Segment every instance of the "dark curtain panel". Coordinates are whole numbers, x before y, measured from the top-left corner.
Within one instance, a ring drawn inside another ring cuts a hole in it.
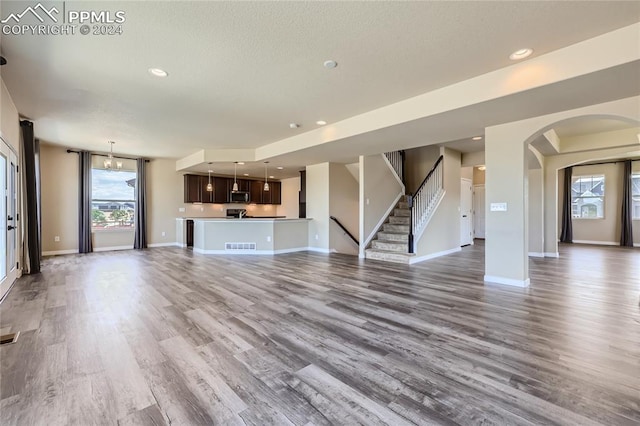
[[[22,141],[23,166],[24,180],[23,179],[24,187],[22,193],[25,203],[25,209],[23,215],[23,235],[25,255],[23,272],[34,274],[40,272],[40,259],[41,255],[39,191],[40,185],[39,181],[40,177],[39,164],[39,142],[35,140],[34,133],[33,123],[25,120],[20,122]]]
[[[632,161],[627,159],[624,163],[623,182],[621,228],[621,235],[620,246],[633,247],[632,215]]]
[[[135,226],[134,249],[142,249],[147,248],[146,227],[146,163],[145,159],[139,158],[137,161],[137,174],[135,190],[136,204],[135,220],[134,221]]]
[[[92,157],[91,152],[83,151],[79,153],[79,242],[79,253],[89,253],[93,251],[92,246],[92,203]]]
[[[562,229],[561,230],[560,241],[566,243],[572,243],[572,211],[571,200],[572,190],[571,186],[572,174],[572,167],[564,168],[563,195]]]

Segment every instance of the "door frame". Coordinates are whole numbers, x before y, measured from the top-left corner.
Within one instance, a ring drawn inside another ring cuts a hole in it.
[[[12,146],[5,141],[0,133],[0,155],[6,158],[6,172],[5,170],[6,188],[0,189],[2,197],[6,197],[7,205],[7,209],[6,213],[7,217],[13,212],[11,223],[7,220],[7,227],[3,229],[1,238],[5,240],[6,244],[7,254],[5,261],[7,263],[6,267],[6,276],[0,279],[0,303],[2,302],[14,284],[21,274],[21,270],[19,267],[20,257],[19,246],[20,248],[19,195],[20,179],[19,172],[18,155]],[[10,258],[9,253],[10,248],[8,234],[10,230],[7,229],[9,225],[14,226],[13,260],[9,262]],[[10,202],[14,202],[11,210]],[[13,188],[9,188],[11,183],[13,183]],[[13,169],[14,176],[10,176]]]
[[[486,205],[486,189],[485,184],[473,184],[473,223],[474,221],[473,228],[473,234],[474,238],[484,239],[486,238],[486,234],[481,237],[477,236],[476,233],[477,228],[476,227],[476,220],[478,216],[476,206],[476,192],[477,188],[482,188],[485,193],[484,199],[485,198],[482,208],[482,212],[484,217],[485,225],[484,229],[486,233],[486,215],[485,211]]]
[[[460,236],[460,240],[459,242],[461,247],[468,245],[474,245],[474,231],[473,208],[473,183],[472,179],[465,178],[461,178],[460,182],[461,186],[460,200],[460,204],[459,217],[461,225],[462,223],[462,214],[463,216],[462,207],[462,196],[463,198],[462,189],[462,183],[468,182],[470,190],[469,197],[470,204],[469,205],[469,215],[468,213],[470,236],[470,240],[468,244],[462,244],[462,233]],[[462,229],[462,226],[459,228]]]

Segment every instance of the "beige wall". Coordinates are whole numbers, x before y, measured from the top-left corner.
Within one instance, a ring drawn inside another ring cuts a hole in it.
[[[175,172],[175,160],[167,159],[153,159],[147,165],[147,238],[148,244],[164,244],[176,242],[176,223],[175,219],[178,214],[178,207],[183,201],[183,185],[179,174]],[[164,231],[165,236],[161,236]]]
[[[299,218],[299,194],[301,181],[300,177],[295,177],[293,178],[285,179],[281,180],[281,204],[277,208],[277,216],[284,216],[287,218]]]
[[[329,219],[330,212],[329,175],[330,163],[322,163],[306,167],[306,200],[307,218],[312,219],[309,225],[309,247],[329,252],[330,244],[329,232],[330,228]]]
[[[77,154],[67,153],[65,148],[42,143],[40,147],[41,168],[42,236],[42,253],[53,252],[76,252],[78,248],[79,225],[78,220],[78,198],[79,160]],[[56,235],[61,239],[58,243],[54,241]]]
[[[406,194],[413,194],[418,188],[439,157],[440,155],[440,148],[436,146],[427,146],[423,147],[411,149],[405,151],[405,174]]]
[[[445,195],[438,208],[434,213],[423,234],[417,242],[415,253],[417,257],[426,256],[445,251],[460,249],[460,211],[461,189],[461,152],[449,149],[442,149],[438,154],[444,155],[443,163]]]
[[[475,185],[484,185],[485,183],[485,170],[481,170],[477,167],[473,167],[473,173],[472,178],[474,186]]]
[[[355,238],[359,240],[359,184],[351,173],[344,164],[331,163],[329,170],[329,211],[330,215],[336,217]],[[359,247],[344,233],[336,223],[330,223],[330,249],[340,253],[357,255]]]
[[[19,115],[16,107],[2,79],[0,79],[0,135],[15,151],[19,155],[20,134]]]
[[[528,169],[528,204],[529,226],[529,254],[539,257],[544,257],[544,176],[543,169]]]

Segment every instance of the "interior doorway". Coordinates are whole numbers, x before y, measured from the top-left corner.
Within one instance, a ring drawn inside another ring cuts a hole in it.
[[[461,189],[460,212],[461,216],[460,227],[460,234],[461,238],[460,245],[463,246],[469,245],[473,243],[472,201],[473,200],[472,181],[469,179],[462,178],[461,181]]]
[[[485,237],[485,185],[474,185],[473,207],[474,229],[474,237],[484,239]]]

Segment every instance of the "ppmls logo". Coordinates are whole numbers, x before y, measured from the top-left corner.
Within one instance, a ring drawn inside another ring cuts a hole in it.
[[[124,32],[122,25],[126,19],[125,12],[121,10],[116,11],[102,10],[75,10],[67,7],[67,2],[58,2],[58,7],[54,6],[48,7],[39,2],[34,6],[30,5],[20,12],[13,12],[0,21],[3,35],[74,35],[78,33],[82,35],[120,35]],[[74,2],[69,2],[71,6]]]
[[[8,24],[12,21],[17,24],[21,22],[20,21],[24,16],[29,14],[34,16],[39,22],[44,23],[45,21],[42,16],[46,16],[51,19],[55,23],[59,22],[55,15],[59,14],[58,10],[55,6],[50,9],[49,10],[40,3],[39,3],[33,7],[29,6],[21,13],[18,14],[12,13],[6,18],[0,21],[3,24]]]

